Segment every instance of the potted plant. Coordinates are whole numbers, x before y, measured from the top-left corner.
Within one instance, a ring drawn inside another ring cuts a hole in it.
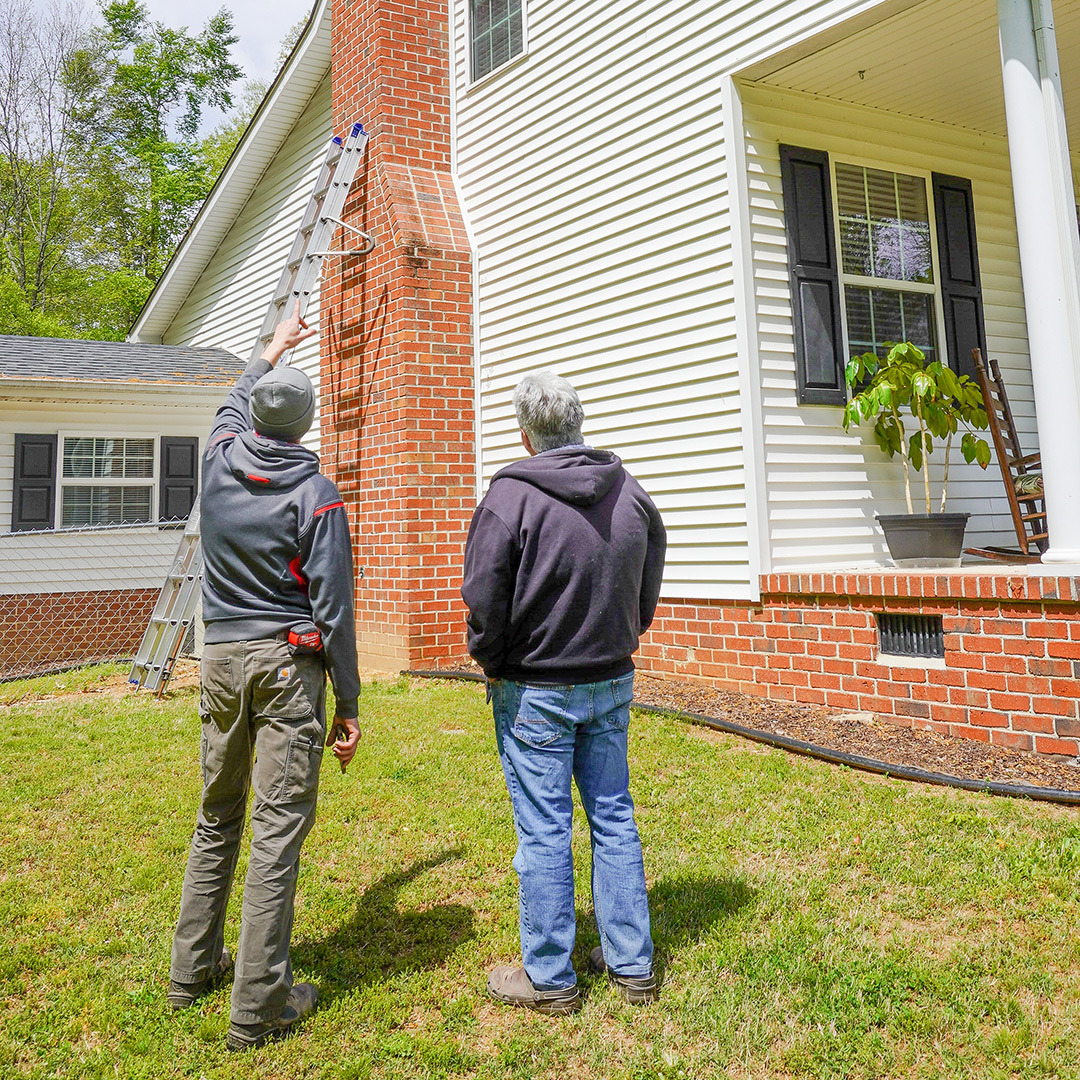
[[[951,448],[955,436],[961,432],[960,446],[964,459],[985,469],[991,460],[990,446],[976,431],[988,428],[988,419],[980,387],[966,376],[959,376],[938,361],[927,364],[925,354],[910,342],[890,343],[884,360],[871,352],[852,357],[844,373],[852,395],[843,413],[844,430],[873,420],[875,442],[890,459],[899,455],[903,465],[907,515],[875,515],[885,534],[892,560],[955,561],[960,557],[968,514],[945,513]],[[929,459],[936,445],[944,445],[944,469],[939,507],[933,510]],[[925,513],[915,513],[912,496],[911,468],[922,475]]]

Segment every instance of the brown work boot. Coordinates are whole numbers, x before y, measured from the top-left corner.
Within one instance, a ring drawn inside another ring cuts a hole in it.
[[[284,1009],[276,1019],[268,1022],[252,1024],[231,1023],[226,1036],[226,1045],[231,1052],[258,1048],[273,1040],[281,1039],[292,1033],[303,1019],[312,1013],[317,1002],[318,994],[316,987],[308,983],[296,983],[291,989]]]
[[[653,970],[644,976],[632,976],[620,975],[608,969],[603,956],[602,946],[597,946],[591,950],[589,958],[589,970],[598,975],[606,971],[616,986],[621,996],[631,1005],[641,1005],[655,1002],[658,997],[658,984]]]
[[[581,1002],[577,986],[547,990],[535,989],[523,967],[499,966],[490,971],[487,986],[488,993],[494,998],[510,1005],[528,1008],[547,1014],[568,1014],[580,1008]]]
[[[196,1001],[210,992],[222,981],[232,968],[233,958],[228,948],[223,948],[222,954],[214,968],[206,978],[193,983],[182,983],[171,979],[167,997],[168,1001],[174,1012],[193,1006]]]

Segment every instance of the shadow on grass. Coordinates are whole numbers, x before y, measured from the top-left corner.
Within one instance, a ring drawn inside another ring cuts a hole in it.
[[[462,850],[455,847],[414,863],[409,867],[386,875],[370,884],[361,897],[350,920],[333,933],[321,939],[294,943],[292,953],[296,965],[313,973],[324,1000],[330,1000],[363,984],[382,980],[402,972],[437,967],[463,942],[474,936],[474,913],[471,908],[455,903],[438,904],[423,910],[399,910],[398,894],[402,887],[429,870],[460,857]]]
[[[704,876],[681,876],[656,882],[649,891],[651,931],[654,942],[654,968],[661,979],[670,959],[683,950],[694,945],[710,932],[714,926],[754,901],[757,891],[741,879]],[[579,970],[584,969],[590,949],[600,942],[593,911],[577,911]]]

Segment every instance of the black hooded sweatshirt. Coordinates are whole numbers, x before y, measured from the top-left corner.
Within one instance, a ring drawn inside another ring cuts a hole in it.
[[[614,453],[583,447],[563,447],[516,462],[498,471],[473,517],[466,547],[462,596],[468,608],[468,650],[490,677],[545,684],[596,682],[631,672],[639,637],[652,622],[659,594],[667,538],[659,511]]]
[[[325,663],[335,691],[337,716],[356,717],[359,691],[354,618],[354,579],[350,536],[345,506],[334,483],[319,472],[319,457],[301,445],[258,435],[251,428],[248,403],[252,385],[272,367],[266,360],[256,360],[247,367],[217,414],[203,461],[201,508],[201,534],[204,558],[203,615],[208,643],[254,640],[276,636],[303,622],[313,621],[322,634]]]

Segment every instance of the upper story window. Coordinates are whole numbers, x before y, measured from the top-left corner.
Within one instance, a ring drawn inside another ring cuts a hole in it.
[[[147,522],[153,520],[152,507],[155,482],[155,440],[151,438],[115,438],[64,436],[60,488],[60,519],[62,527]]]
[[[884,355],[884,342],[912,341],[926,353],[928,361],[936,359],[936,293],[927,187],[925,178],[840,162],[835,163],[836,200],[840,258],[840,276],[847,337],[847,355],[869,351]]]
[[[524,45],[524,23],[523,0],[470,0],[471,56],[471,73],[473,82],[488,74],[522,52]]]

